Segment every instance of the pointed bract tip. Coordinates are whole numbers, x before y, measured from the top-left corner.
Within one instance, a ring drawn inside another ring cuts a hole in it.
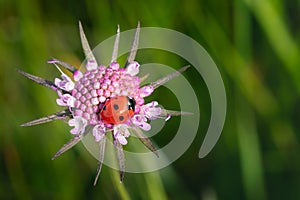
[[[27,122],[20,125],[22,127],[27,127],[32,126],[43,123],[44,122],[38,123],[36,123],[34,119],[33,121]]]
[[[16,71],[22,75],[24,75],[25,72],[17,68],[16,67]]]
[[[140,24],[139,20],[137,26],[135,33],[133,41],[130,52],[127,59],[125,66],[126,69],[128,65],[132,62],[133,62],[136,56],[137,51],[139,42],[140,25]]]
[[[39,84],[49,88],[53,90],[57,90],[57,86],[52,82],[43,78],[27,73],[19,69],[16,69],[17,72],[31,80]]]
[[[194,115],[194,113],[190,112],[181,111],[181,115]]]
[[[61,71],[57,65],[55,64],[58,64],[72,73],[73,73],[78,70],[73,66],[72,65],[65,62],[59,60],[55,58],[53,58],[46,63],[51,64],[52,64],[56,66],[60,72],[61,72]]]
[[[190,67],[192,66],[188,65],[186,66],[185,66],[179,69],[178,72],[182,73],[183,72],[189,68]]]
[[[187,69],[191,66],[190,65],[186,65],[188,66],[185,66],[174,72],[162,78],[157,80],[157,81],[151,83],[150,85],[152,85],[154,89],[155,89],[169,81],[178,76],[182,73]]]
[[[117,32],[115,40],[112,54],[111,63],[115,62],[117,61],[118,53],[119,42],[120,36],[120,27],[118,24],[117,28]]]
[[[87,62],[86,67],[88,71],[95,69],[99,66],[98,65],[94,55],[90,47],[82,26],[80,20],[79,23],[79,30],[81,42],[82,46],[86,59]]]
[[[65,110],[60,111],[50,115],[33,120],[22,124],[20,126],[24,127],[28,126],[32,126],[45,123],[50,122],[56,120],[62,119],[67,117],[71,117],[71,111],[70,113],[69,109],[65,109]]]
[[[98,172],[94,181],[93,186],[96,186],[98,181],[99,176]]]
[[[54,160],[66,151],[61,152],[63,151],[60,150],[54,155],[53,156],[51,159],[52,160]]]
[[[82,24],[80,20],[78,22],[79,27],[83,28],[82,27]]]
[[[164,117],[168,117],[166,118],[167,120],[172,116],[178,116],[187,115],[191,115],[195,114],[191,112],[179,111],[170,110],[162,109],[161,111],[161,115],[159,116]]]
[[[151,151],[157,156],[155,157],[159,158],[159,153],[156,151]]]
[[[82,140],[82,139],[89,130],[81,135],[77,135],[70,140],[62,146],[52,158],[52,160],[53,160],[65,152],[70,149],[74,146],[80,141]]]
[[[55,153],[52,157],[51,160],[54,160],[58,157],[63,153],[66,151],[61,151],[61,149]]]
[[[54,58],[51,58],[51,60],[48,60],[47,63],[49,64],[53,64],[58,62],[59,61]]]
[[[78,24],[80,33],[80,37],[82,35],[83,31],[83,29],[81,21],[78,22]]]
[[[98,168],[97,169],[97,173],[93,184],[95,187],[98,181],[99,176],[101,171],[102,166],[102,162],[100,161],[99,160]]]
[[[120,183],[123,183],[124,177],[124,173],[125,175],[124,171],[120,171]]]

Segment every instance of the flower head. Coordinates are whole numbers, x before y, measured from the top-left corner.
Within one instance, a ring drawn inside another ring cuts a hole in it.
[[[188,66],[182,68],[176,72],[145,86],[141,86],[141,78],[138,76],[139,72],[140,64],[134,60],[137,49],[140,28],[138,23],[132,47],[128,58],[125,67],[121,68],[119,64],[116,60],[120,32],[118,27],[116,40],[110,65],[106,66],[102,64],[98,64],[90,48],[82,28],[81,23],[79,25],[81,40],[87,61],[85,67],[87,70],[83,72],[69,64],[53,58],[49,63],[55,65],[61,74],[61,78],[55,78],[53,82],[35,76],[24,72],[20,70],[18,72],[32,80],[40,84],[55,90],[58,95],[57,104],[66,108],[64,110],[49,116],[42,118],[23,124],[23,126],[30,126],[58,119],[64,119],[69,118],[68,124],[73,127],[69,132],[75,136],[57,152],[52,159],[54,159],[79,142],[84,136],[90,132],[94,135],[95,141],[100,143],[100,145],[105,145],[106,134],[111,132],[113,137],[115,146],[122,150],[122,145],[128,145],[127,139],[130,135],[130,130],[135,133],[146,146],[155,153],[156,149],[147,137],[141,137],[141,130],[148,131],[151,129],[150,121],[159,118],[169,119],[171,115],[178,115],[182,112],[170,111],[161,108],[157,101],[145,103],[145,97],[151,95],[156,88],[183,72]],[[95,182],[96,183],[102,165],[104,154],[104,148],[100,148],[100,154],[98,170]],[[119,154],[118,157],[120,163],[124,163],[124,154],[118,150]],[[72,73],[71,77],[65,74],[58,65],[66,69]],[[124,165],[120,164],[121,180],[123,179],[124,171]]]

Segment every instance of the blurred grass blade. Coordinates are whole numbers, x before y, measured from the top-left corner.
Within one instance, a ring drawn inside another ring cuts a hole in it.
[[[241,165],[246,194],[248,198],[246,199],[266,199],[264,179],[264,172],[263,168],[261,152],[259,142],[259,140],[256,129],[255,120],[253,114],[246,104],[244,99],[241,99],[241,95],[237,97],[238,103],[236,109],[236,122],[237,128],[239,149],[240,155]]]
[[[257,110],[261,114],[267,118],[273,116],[278,110],[278,105],[277,101],[273,95],[270,90],[256,74],[250,63],[242,57],[240,53],[235,47],[230,40],[222,28],[217,22],[213,15],[209,15],[210,19],[209,21],[203,21],[207,26],[211,27],[211,29],[218,33],[218,38],[213,37],[213,35],[209,34],[203,35],[206,39],[210,46],[212,53],[216,55],[220,55],[219,59],[220,59],[223,64],[224,68],[228,74],[240,90]],[[201,32],[200,28],[198,32]],[[256,98],[259,96],[261,98]]]
[[[266,0],[258,0],[260,1],[252,0],[243,0],[246,4],[253,13],[257,20],[261,25],[262,29],[264,30],[271,45],[278,56],[284,65],[283,65],[290,74],[293,79],[293,81],[297,87],[299,94],[300,92],[300,75],[299,71],[300,59],[300,53],[299,46],[297,46],[297,40],[293,39],[291,33],[290,33],[286,24],[283,20],[279,13],[275,8],[274,1]]]

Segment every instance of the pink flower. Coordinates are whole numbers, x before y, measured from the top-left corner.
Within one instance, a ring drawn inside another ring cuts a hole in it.
[[[116,138],[120,144],[125,145],[128,143],[126,139],[130,134],[128,130],[129,126],[125,124],[118,124],[120,125],[115,125],[114,128],[114,138]]]
[[[74,107],[75,98],[69,94],[68,93],[66,94],[62,94],[61,91],[58,91],[58,94],[60,98],[59,97],[56,101],[59,106],[63,106]]]
[[[138,62],[134,61],[132,62],[127,66],[126,71],[127,73],[133,76],[137,75],[139,72],[139,68],[140,66]]]
[[[104,138],[106,133],[106,128],[104,124],[98,124],[100,125],[96,125],[93,129],[93,136],[95,137],[95,141],[98,142]]]
[[[158,108],[158,103],[157,101],[153,101],[145,105],[141,106],[141,113],[143,113],[145,117],[146,117],[150,120],[154,120],[158,118],[160,115],[162,110],[159,106]]]
[[[69,126],[74,126],[74,127],[70,132],[75,135],[83,134],[87,125],[87,120],[81,117],[75,116],[74,118],[69,120],[69,123],[68,121]]]
[[[132,119],[133,124],[146,131],[149,131],[151,129],[151,125],[147,123],[147,119],[144,115],[138,114],[136,115],[134,115]]]
[[[140,96],[142,97],[146,97],[152,94],[154,90],[154,87],[150,85],[146,86],[145,86],[140,89]]]
[[[87,134],[91,132],[96,142],[99,142],[100,148],[98,174],[100,173],[101,166],[104,154],[105,137],[108,132],[112,132],[114,143],[117,148],[118,158],[120,163],[124,162],[122,145],[128,145],[127,139],[130,135],[129,130],[132,130],[148,149],[155,152],[156,150],[148,138],[143,137],[140,129],[148,132],[151,128],[150,121],[159,118],[169,119],[174,112],[178,116],[178,112],[165,110],[159,107],[157,101],[153,101],[145,104],[145,98],[151,95],[156,88],[175,77],[189,67],[183,67],[179,71],[162,78],[148,85],[141,87],[139,72],[140,64],[134,60],[137,49],[140,28],[138,23],[132,47],[124,68],[120,68],[120,64],[116,61],[119,39],[119,27],[118,29],[112,57],[110,65],[106,66],[102,64],[98,64],[90,48],[82,28],[81,24],[79,24],[81,40],[86,59],[85,71],[81,72],[76,68],[69,64],[55,59],[49,61],[50,64],[54,64],[61,74],[61,78],[55,78],[54,83],[39,77],[24,72],[20,70],[18,72],[32,80],[56,91],[59,98],[55,99],[59,106],[66,106],[65,110],[55,113],[52,115],[23,124],[23,126],[29,126],[59,119],[65,119],[69,118],[68,125],[73,127],[69,132],[75,136],[54,155],[53,159],[57,157],[75,145]],[[114,111],[110,111],[112,115],[120,115],[118,119],[123,119],[127,117],[122,123],[117,122],[109,123],[111,120],[106,121],[101,118],[101,113],[106,107],[106,102],[111,97],[126,96],[129,98],[121,98],[124,100],[129,99],[125,103],[126,107],[124,112],[124,106],[119,113],[119,109],[118,104],[114,105]],[[64,68],[73,74],[72,78],[63,72],[58,65]],[[123,178],[124,169],[120,169],[121,173],[121,181]],[[126,166],[122,164],[121,167]]]

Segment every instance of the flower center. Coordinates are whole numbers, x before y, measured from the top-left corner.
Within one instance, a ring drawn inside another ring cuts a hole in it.
[[[74,90],[72,91],[72,95],[75,99],[73,113],[74,116],[78,116],[82,117],[86,119],[90,125],[95,125],[100,123],[99,114],[104,105],[108,97],[123,96],[128,96],[133,98],[137,101],[137,106],[140,106],[144,104],[144,100],[140,95],[140,86],[139,88],[140,81],[139,77],[130,75],[124,68],[119,68],[119,63],[113,63],[108,67],[101,65],[95,69],[85,72],[80,80],[76,82]]]

